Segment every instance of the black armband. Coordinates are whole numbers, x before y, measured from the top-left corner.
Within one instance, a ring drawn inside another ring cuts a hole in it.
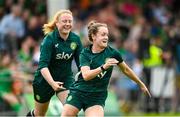
[[[103,66],[104,64],[100,66],[101,70],[104,71],[105,71],[104,67]]]

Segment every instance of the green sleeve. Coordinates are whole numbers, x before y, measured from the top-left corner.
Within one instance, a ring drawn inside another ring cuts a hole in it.
[[[80,55],[80,67],[85,66],[90,66],[90,60],[88,56],[84,53],[84,51],[83,49]]]
[[[48,36],[46,36],[41,44],[40,50],[40,54],[39,69],[41,69],[47,67],[48,67],[50,62],[53,49],[52,39]]]
[[[120,52],[114,49],[113,54],[115,59],[119,61],[119,63],[118,64],[122,62],[123,62],[122,56],[121,56]]]
[[[77,47],[78,48],[76,48],[74,57],[76,64],[78,68],[78,72],[80,70],[80,66],[78,65],[80,65],[79,58],[81,52],[83,48],[82,44],[79,37],[78,36]]]

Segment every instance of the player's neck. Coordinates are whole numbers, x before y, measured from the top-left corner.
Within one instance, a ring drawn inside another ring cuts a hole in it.
[[[69,35],[69,33],[59,33],[61,38],[66,41]]]
[[[92,52],[94,53],[98,53],[102,52],[105,48],[101,48],[100,46],[93,44],[92,47]]]

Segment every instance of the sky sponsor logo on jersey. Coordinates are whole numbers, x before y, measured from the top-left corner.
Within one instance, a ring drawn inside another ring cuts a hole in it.
[[[66,59],[67,60],[71,58],[72,57],[72,53],[70,54],[63,52],[64,53],[60,53],[56,54],[56,59]]]

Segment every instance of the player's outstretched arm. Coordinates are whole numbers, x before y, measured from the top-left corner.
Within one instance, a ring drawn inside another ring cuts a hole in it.
[[[135,82],[140,86],[142,91],[150,97],[151,97],[151,95],[149,91],[145,85],[138,77],[133,71],[125,62],[122,62],[118,64],[118,66],[125,75],[129,77],[129,78]]]

